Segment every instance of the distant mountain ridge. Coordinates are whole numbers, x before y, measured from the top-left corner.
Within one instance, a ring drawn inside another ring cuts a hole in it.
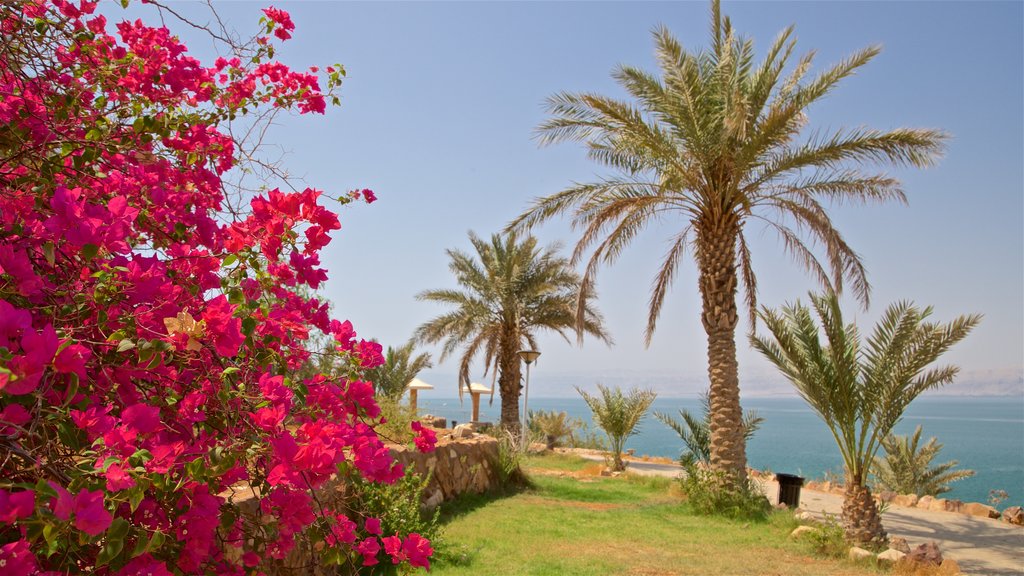
[[[703,376],[680,374],[664,371],[651,371],[619,369],[599,372],[544,372],[536,371],[531,375],[530,396],[537,398],[560,398],[576,396],[575,386],[590,390],[598,383],[610,386],[651,388],[662,397],[683,397],[696,396],[707,388],[707,379]],[[953,384],[927,393],[930,396],[992,396],[1024,398],[1024,367],[1015,368],[962,371]],[[779,396],[796,396],[793,387],[777,373],[744,373],[741,368],[740,382],[742,395],[750,397]],[[456,375],[440,372],[424,371],[420,377],[435,386],[434,394],[447,397],[456,395]],[[484,384],[491,385],[489,377]]]

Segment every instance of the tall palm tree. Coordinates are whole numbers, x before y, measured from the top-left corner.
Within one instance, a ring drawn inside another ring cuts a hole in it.
[[[413,336],[418,342],[431,343],[445,342],[439,359],[444,360],[462,347],[459,375],[460,391],[469,384],[471,363],[479,354],[483,356],[485,373],[492,369],[498,378],[501,401],[501,425],[514,432],[519,429],[519,398],[521,387],[521,362],[518,353],[521,349],[536,349],[536,332],[550,329],[570,342],[569,333],[574,332],[579,343],[586,333],[610,344],[611,340],[604,330],[602,317],[591,304],[593,294],[579,295],[581,280],[566,258],[559,256],[557,245],[541,249],[532,235],[522,239],[514,234],[493,234],[488,242],[469,232],[469,238],[476,252],[475,257],[457,250],[447,250],[450,260],[449,267],[462,289],[427,290],[419,294],[416,298],[448,305],[454,309],[421,325]]]
[[[863,345],[856,325],[844,325],[838,298],[833,292],[825,295],[810,294],[811,303],[828,343],[823,346],[819,339],[819,327],[808,309],[798,302],[779,311],[764,308],[758,313],[772,337],[752,336],[750,342],[790,380],[804,399],[819,415],[834,435],[845,465],[845,490],[842,517],[847,537],[852,541],[867,542],[886,538],[879,514],[867,483],[870,468],[882,443],[902,417],[908,405],[922,392],[951,382],[959,371],[955,366],[928,367],[954,344],[963,339],[981,319],[976,315],[961,316],[946,324],[928,322],[932,308],[920,309],[908,302],[895,303],[888,307],[868,340]]]
[[[700,397],[702,410],[699,416],[685,409],[679,409],[680,421],[668,414],[657,411],[653,414],[655,418],[676,432],[684,443],[684,450],[681,455],[680,462],[685,468],[698,464],[707,465],[710,461],[710,402],[709,395],[706,390]],[[758,415],[755,411],[749,410],[744,413],[742,425],[744,433],[744,442],[749,441],[764,422],[764,418]]]
[[[884,457],[875,456],[871,473],[875,476],[877,487],[903,494],[929,495],[934,496],[950,491],[949,484],[975,475],[975,470],[953,470],[959,463],[956,459],[940,464],[932,465],[932,461],[944,446],[933,436],[924,445],[920,444],[922,428],[919,424],[911,437],[891,435],[881,441],[886,453]]]
[[[707,338],[711,401],[712,467],[742,481],[746,466],[735,342],[738,285],[742,282],[752,324],[756,307],[756,281],[744,226],[755,221],[778,234],[786,250],[823,285],[840,292],[847,281],[866,307],[870,289],[861,260],[835,228],[826,210],[826,202],[906,200],[899,181],[888,176],[861,172],[857,166],[866,161],[923,167],[932,164],[941,152],[945,135],[939,131],[901,128],[889,131],[858,129],[814,132],[802,137],[808,109],[880,52],[878,47],[866,48],[808,80],[814,52],[801,57],[787,74],[783,75],[795,47],[791,27],[781,32],[759,65],[755,62],[752,42],[737,35],[715,0],[711,4],[711,48],[694,53],[685,50],[665,27],[653,31],[661,77],[630,66],[619,67],[612,75],[632,97],[632,103],[589,93],[560,93],[549,98],[546,105],[553,117],[537,129],[542,145],[572,140],[584,143],[591,158],[618,172],[596,183],[579,184],[539,200],[509,225],[509,230],[522,230],[567,212],[581,235],[573,254],[574,261],[591,252],[583,276],[583,296],[593,286],[599,265],[613,262],[643,229],[653,222],[675,222],[678,226],[651,289],[646,336],[649,345],[668,290],[685,255],[691,251],[696,262],[702,303],[701,319]],[[824,249],[824,264],[808,246]]]
[[[400,399],[407,386],[422,370],[432,367],[430,354],[423,352],[414,355],[415,349],[415,342],[411,341],[396,349],[389,346],[385,355],[385,364],[367,371],[367,378],[373,383],[376,393],[396,400]]]

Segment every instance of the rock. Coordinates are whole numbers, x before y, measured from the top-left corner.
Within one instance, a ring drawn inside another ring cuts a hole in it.
[[[857,547],[851,547],[848,554],[849,559],[855,561],[867,559],[874,558],[874,554],[867,550]]]
[[[876,499],[880,502],[887,503],[892,503],[898,495],[892,491],[883,491],[875,495]]]
[[[820,533],[820,529],[810,526],[802,525],[799,526],[791,532],[790,537],[796,539]]]
[[[905,555],[910,553],[910,548],[907,540],[901,537],[894,537],[889,539],[889,548],[901,552]]]
[[[897,562],[907,555],[902,551],[891,548],[877,555],[877,559],[880,563],[893,564]]]
[[[940,498],[935,498],[930,501],[930,503],[927,510],[934,511],[946,511],[946,506],[947,500]],[[920,502],[919,505],[920,508]]]
[[[423,508],[430,510],[437,508],[444,500],[444,496],[442,490],[435,490],[423,501]]]
[[[911,551],[907,556],[909,560],[922,564],[941,565],[943,558],[938,546],[936,542],[928,542],[918,546]]]
[[[455,427],[452,432],[452,439],[460,439],[471,438],[474,433],[474,428],[472,424],[462,424]]]
[[[445,417],[435,416],[427,414],[421,417],[419,420],[423,425],[438,429],[447,429],[447,420]]]
[[[972,502],[962,505],[961,512],[968,515],[985,518],[999,518],[1000,514],[995,508],[987,505],[975,502]]]
[[[816,519],[812,513],[805,511],[799,511],[793,516],[798,520],[804,522],[815,521]]]
[[[898,495],[893,498],[892,504],[900,506],[909,507],[915,507],[917,504],[919,499],[916,494],[901,494],[903,495]]]
[[[602,468],[600,474],[601,476],[608,477],[612,476],[612,472],[610,469],[606,468]]]
[[[916,504],[916,507],[922,509],[926,509],[924,510],[930,509],[931,503],[936,499],[931,496],[924,496],[919,498]]]
[[[1009,507],[1003,511],[1002,516],[1003,520],[1011,524],[1018,525],[1024,525],[1024,509],[1020,506],[1012,506],[1014,507]]]
[[[949,558],[943,560],[935,574],[938,576],[958,576],[962,573],[956,560]]]

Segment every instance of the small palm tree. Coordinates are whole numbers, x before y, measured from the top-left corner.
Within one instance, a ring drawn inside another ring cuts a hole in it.
[[[710,401],[708,392],[704,392],[701,396],[702,413],[699,417],[688,410],[679,409],[680,421],[665,413],[655,412],[653,416],[678,434],[684,443],[684,450],[680,457],[680,464],[687,467],[700,463],[706,465],[710,463]],[[743,419],[744,440],[749,441],[765,420],[754,411],[745,411]]]
[[[530,410],[528,416],[528,427],[531,434],[535,434],[543,437],[548,450],[554,449],[563,438],[570,437],[577,425],[576,420],[568,416],[566,412],[546,411],[542,410],[536,411]]]
[[[396,349],[389,346],[386,351],[384,364],[367,372],[367,377],[372,381],[376,394],[398,401],[404,393],[407,386],[421,371],[432,367],[431,357],[429,353],[414,354],[415,350],[415,342],[411,341]]]
[[[838,298],[833,292],[825,295],[810,294],[811,304],[821,323],[820,330],[809,309],[797,302],[778,311],[764,308],[758,313],[772,337],[751,336],[752,345],[777,367],[822,419],[835,437],[845,465],[845,490],[842,516],[847,539],[859,542],[882,541],[885,537],[878,511],[867,484],[869,469],[884,440],[902,417],[908,405],[923,392],[951,382],[959,371],[955,366],[928,367],[951,347],[964,338],[981,319],[976,315],[961,316],[946,324],[928,323],[932,308],[920,309],[907,301],[888,306],[867,342],[863,344],[856,325],[844,325]],[[823,346],[819,340],[819,329],[829,342]]]
[[[425,290],[416,298],[448,305],[454,309],[421,325],[415,332],[415,341],[426,343],[444,342],[440,358],[442,362],[461,348],[462,352],[459,373],[460,393],[470,382],[470,369],[474,359],[482,354],[486,373],[492,369],[497,375],[501,399],[501,425],[508,430],[519,431],[519,395],[522,387],[520,349],[537,349],[536,334],[542,330],[551,330],[571,342],[569,334],[573,332],[580,343],[585,333],[611,344],[600,315],[592,305],[593,293],[581,295],[581,280],[566,258],[558,256],[558,245],[540,249],[535,238],[493,234],[488,242],[469,232],[469,238],[476,252],[475,257],[457,250],[448,250],[451,271],[462,289]]]
[[[975,475],[974,470],[953,470],[959,463],[955,460],[932,466],[932,462],[942,448],[935,437],[930,438],[922,447],[920,443],[922,428],[919,424],[911,437],[891,435],[881,441],[886,453],[884,457],[875,457],[872,469],[876,482],[876,487],[902,494],[910,494],[935,496],[950,491],[949,484]]]
[[[649,390],[632,389],[626,395],[617,387],[611,389],[599,384],[600,397],[590,395],[576,387],[578,392],[589,406],[597,423],[606,433],[610,441],[613,460],[612,471],[620,471],[626,469],[621,457],[626,439],[638,432],[638,424],[656,397],[656,393]]]
[[[906,201],[899,181],[884,174],[860,171],[867,162],[928,167],[939,157],[946,135],[936,130],[898,128],[887,132],[863,128],[815,131],[807,135],[808,110],[881,52],[877,46],[865,49],[808,79],[814,53],[805,54],[785,74],[795,47],[791,26],[779,34],[760,63],[755,62],[752,41],[737,34],[715,0],[711,4],[711,49],[689,53],[665,27],[653,31],[660,75],[624,65],[612,74],[632,99],[626,102],[591,93],[560,93],[548,98],[547,107],[553,117],[538,128],[542,145],[574,140],[584,144],[591,158],[618,173],[597,182],[579,184],[538,200],[508,226],[520,231],[566,213],[582,233],[573,253],[574,262],[590,253],[583,277],[584,297],[593,286],[600,265],[612,263],[644,229],[661,222],[677,227],[652,285],[646,334],[649,345],[667,293],[687,252],[694,257],[702,303],[701,321],[707,336],[711,418],[711,466],[741,483],[747,471],[735,338],[738,319],[737,292],[742,284],[752,324],[756,307],[756,281],[747,237],[754,223],[776,233],[786,251],[824,287],[840,291],[847,283],[866,307],[870,289],[862,261],[836,228],[827,211],[829,203]],[[821,260],[812,247],[819,246],[825,258]]]

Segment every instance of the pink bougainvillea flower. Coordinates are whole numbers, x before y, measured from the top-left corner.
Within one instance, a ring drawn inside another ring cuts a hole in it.
[[[98,437],[110,431],[114,426],[116,422],[114,418],[107,413],[113,408],[110,405],[103,407],[94,404],[83,411],[79,410],[70,410],[71,418],[75,425],[86,431],[90,441],[94,440]]]
[[[165,563],[154,559],[150,554],[146,553],[133,559],[124,566],[121,570],[117,572],[117,576],[173,576],[173,572],[168,569]]]
[[[380,519],[378,518],[371,517],[366,519],[364,525],[364,529],[369,533],[378,536],[382,534],[381,527]]]
[[[31,490],[27,490],[11,493],[5,490],[0,490],[0,524],[7,523],[12,523],[19,519],[28,517],[32,515],[35,505],[35,492]]]
[[[235,357],[246,338],[241,334],[241,319],[232,316],[237,306],[230,304],[225,296],[221,295],[208,303],[203,315],[207,330],[213,340],[217,354],[223,357]]]
[[[73,373],[82,378],[86,377],[85,369],[86,363],[90,355],[90,350],[79,344],[72,344],[59,351],[53,361],[54,368],[57,372],[63,374],[69,374]]]
[[[35,556],[30,549],[29,541],[22,539],[0,546],[0,572],[5,576],[30,576],[38,573],[38,565]]]
[[[272,6],[267,8],[263,9],[264,14],[275,24],[274,34],[281,40],[286,40],[292,37],[290,32],[294,31],[295,27],[288,13],[283,10],[277,9]]]
[[[9,435],[13,435],[16,431],[15,427],[19,427],[31,421],[32,417],[29,411],[19,404],[8,404],[0,413],[0,434]]]
[[[363,561],[363,565],[368,566],[372,566],[378,564],[378,559],[377,557],[380,550],[380,545],[376,537],[370,537],[363,540],[357,545],[356,550],[362,555]]]
[[[398,564],[405,560],[406,556],[403,551],[401,538],[397,535],[385,537],[381,539],[384,545],[384,550],[392,559],[393,564]]]
[[[120,464],[115,463],[110,465],[104,475],[106,479],[106,486],[109,491],[115,492],[133,487],[135,483],[130,474],[124,470]]]
[[[128,430],[141,434],[151,433],[159,430],[162,426],[160,419],[160,412],[159,407],[138,403],[127,407],[121,412],[121,421]]]
[[[434,553],[429,540],[416,533],[411,533],[405,539],[402,544],[402,551],[409,561],[412,566],[425,568],[429,570],[430,566],[429,558]]]
[[[362,189],[361,193],[367,204],[371,204],[377,200],[377,198],[373,191],[369,189]]]
[[[437,440],[436,433],[432,430],[423,426],[419,421],[413,421],[410,425],[412,430],[417,433],[414,442],[418,450],[424,453],[432,452],[435,449]]]
[[[68,491],[62,486],[50,480],[48,484],[57,494],[56,498],[50,503],[54,514],[58,519],[67,521],[69,519],[74,508],[74,500]]]
[[[94,536],[103,532],[111,525],[113,518],[104,505],[104,492],[99,490],[95,491],[82,490],[74,497],[74,509],[75,517],[74,524],[76,528],[90,535]]]

